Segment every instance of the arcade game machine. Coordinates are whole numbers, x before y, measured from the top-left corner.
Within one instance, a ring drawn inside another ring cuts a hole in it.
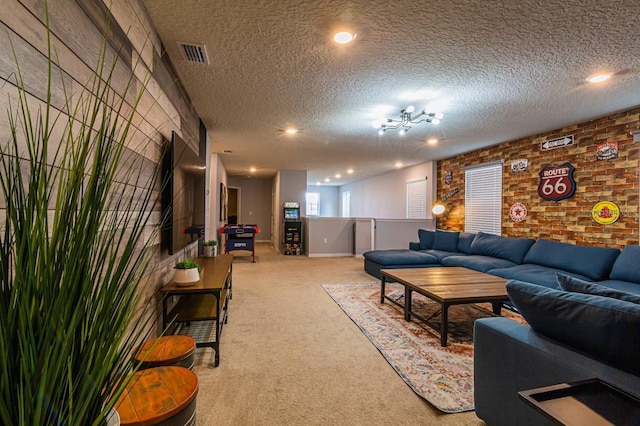
[[[302,223],[300,213],[300,204],[296,202],[285,202],[283,205],[283,233],[282,252],[286,255],[298,255],[302,254]]]

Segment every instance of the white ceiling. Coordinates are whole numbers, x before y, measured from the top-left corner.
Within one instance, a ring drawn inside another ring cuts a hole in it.
[[[330,177],[332,184],[342,184],[392,170],[397,160],[408,166],[555,129],[640,105],[640,36],[637,23],[640,12],[639,0],[435,0],[423,3],[413,0],[290,0],[143,0],[171,59],[212,139],[212,151],[219,154],[229,175],[271,177],[278,169],[307,170],[309,185]],[[400,110],[411,104],[419,111],[432,103],[437,102],[435,109],[445,114],[441,124],[421,123],[401,137],[393,130],[380,137],[372,124],[378,118],[399,118]],[[176,42],[205,44],[211,65],[196,64],[184,61]],[[358,33],[355,42],[345,46],[332,42],[333,32],[342,25]],[[609,81],[598,84],[585,83],[586,77],[601,71],[616,73]],[[293,137],[279,131],[293,125],[302,131]],[[440,139],[436,146],[425,143],[431,136]],[[255,174],[248,173],[251,166],[258,168]]]

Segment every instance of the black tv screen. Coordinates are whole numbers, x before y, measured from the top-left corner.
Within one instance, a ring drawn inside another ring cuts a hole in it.
[[[165,178],[165,185],[162,196],[165,221],[161,240],[162,248],[168,250],[169,255],[177,253],[204,235],[205,211],[205,192],[206,166],[205,161],[196,154],[176,132],[172,132],[171,140],[165,150],[163,158],[163,174]]]

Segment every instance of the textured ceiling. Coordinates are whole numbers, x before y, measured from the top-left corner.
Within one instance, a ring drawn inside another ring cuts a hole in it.
[[[212,139],[212,151],[219,154],[229,175],[249,175],[249,167],[257,167],[256,176],[272,176],[278,169],[307,170],[310,185],[331,177],[331,184],[341,184],[392,170],[398,160],[406,166],[437,159],[574,124],[640,105],[640,37],[637,24],[640,8],[639,0],[518,0],[484,1],[437,0],[428,2],[368,0],[348,1],[326,0],[269,1],[265,0],[143,0],[169,55]],[[408,104],[446,114],[439,125],[420,123],[403,136],[392,130],[380,137],[371,123],[380,118],[396,118]],[[206,45],[211,65],[188,63],[179,52],[177,41]],[[339,46],[330,39],[337,27],[348,27],[358,34],[355,42]],[[598,84],[585,83],[586,77],[601,71],[616,73],[609,81]],[[302,130],[293,137],[278,131],[291,125]],[[439,138],[437,146],[425,143],[431,137]],[[353,175],[344,173],[352,167]]]

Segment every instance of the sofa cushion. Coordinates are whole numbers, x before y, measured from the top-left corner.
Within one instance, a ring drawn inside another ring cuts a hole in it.
[[[624,281],[628,281],[636,283],[640,283],[640,246],[626,246],[616,260],[610,274],[610,279]]]
[[[458,237],[457,253],[458,252],[467,254],[471,254],[471,245],[476,235],[475,233],[461,232]]]
[[[363,253],[363,257],[369,260],[385,266],[398,265],[435,264],[439,263],[437,258],[431,255],[417,251],[406,249],[390,249],[388,250],[374,250]]]
[[[516,264],[520,264],[525,256],[530,247],[534,244],[535,240],[526,238],[516,238],[499,236],[482,232],[478,232],[471,245],[471,253],[469,254],[496,257],[502,259],[508,260]]]
[[[463,255],[457,254],[441,259],[441,263],[446,266],[457,266],[464,267],[482,272],[486,272],[493,269],[502,268],[506,268],[517,265],[516,264],[508,260],[488,256],[472,255]]]
[[[506,268],[490,270],[489,273],[504,278],[517,280],[531,283],[555,289],[559,289],[556,274],[560,272],[583,280],[589,280],[589,278],[582,275],[567,272],[555,268],[551,268],[539,265],[529,264],[525,264],[527,263]]]
[[[601,296],[560,291],[525,282],[511,280],[506,283],[507,292],[513,303],[534,330],[555,340],[573,347],[604,362],[635,374],[640,374],[640,339],[636,339],[640,332],[640,305],[621,300]]]
[[[435,237],[435,231],[430,231],[422,229],[418,229],[418,234],[420,245],[420,250],[425,250],[432,249]]]
[[[436,257],[440,261],[445,258],[447,257],[454,256],[467,256],[463,253],[458,253],[454,252],[431,249],[429,250],[421,250],[421,252],[429,254]]]
[[[626,301],[633,303],[640,304],[640,295],[639,295],[617,290],[597,283],[593,283],[585,281],[560,273],[556,273],[558,284],[561,290],[569,292],[598,295],[600,296],[613,298]]]
[[[620,252],[618,249],[599,247],[583,246],[541,239],[536,241],[525,256],[523,263],[529,263],[536,264],[574,273],[583,275],[592,280],[598,281],[606,279],[614,263]]]
[[[457,249],[459,232],[450,231],[446,231],[436,230],[433,244],[432,248],[436,250],[447,251],[452,252],[456,252]]]
[[[598,281],[598,284],[614,289],[625,292],[640,295],[640,284],[627,281],[615,280],[605,280],[603,281]]]

